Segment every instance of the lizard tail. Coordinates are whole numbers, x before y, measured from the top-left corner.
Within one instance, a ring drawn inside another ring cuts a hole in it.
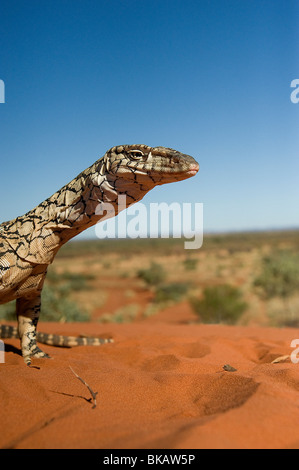
[[[84,345],[91,346],[99,346],[106,343],[113,343],[113,338],[83,337],[67,336],[37,332],[36,335],[36,340],[41,343],[54,346],[67,347],[72,347]],[[19,338],[18,328],[13,326],[7,325],[0,325],[0,338]]]
[[[0,325],[0,338],[19,338],[18,328],[13,326],[7,325]]]
[[[112,343],[114,339],[110,338],[86,337],[83,336],[81,337],[57,335],[55,334],[41,333],[37,332],[36,338],[39,343],[50,345],[64,347],[72,347],[84,345],[87,346],[99,346],[106,343]]]

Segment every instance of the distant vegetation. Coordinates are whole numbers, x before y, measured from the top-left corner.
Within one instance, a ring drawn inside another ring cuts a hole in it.
[[[174,302],[178,302],[187,292],[189,286],[185,283],[181,282],[169,283],[166,282],[167,275],[165,271],[161,265],[157,263],[152,262],[149,268],[143,269],[138,271],[137,276],[144,281],[146,285],[154,288],[154,302],[157,303]]]
[[[85,321],[89,321],[89,315],[78,306],[77,303],[71,300],[71,295],[73,291],[84,290],[89,288],[88,282],[93,278],[92,276],[80,273],[71,273],[67,271],[63,273],[58,273],[52,268],[47,275],[45,284],[42,293],[42,317],[43,321],[61,321],[59,322]]]
[[[16,319],[15,301],[13,301],[8,303],[0,305],[0,319],[11,321],[15,321]]]
[[[256,287],[260,287],[263,295],[267,298],[275,297],[276,296],[280,297],[286,301],[296,290],[299,290],[299,256],[290,251],[284,250],[278,252],[274,252],[270,255],[266,256],[262,259],[262,265],[261,274],[255,279],[254,284]]]
[[[156,286],[162,283],[165,279],[166,278],[166,274],[163,268],[160,264],[153,262],[152,262],[149,268],[143,269],[138,270],[137,274],[137,278],[138,277],[144,281],[148,286]]]
[[[199,322],[209,323],[246,324],[253,320],[255,324],[262,318],[261,324],[299,327],[299,231],[256,232],[205,235],[201,250],[185,250],[183,239],[166,239],[74,240],[64,245],[58,253],[56,263],[50,267],[42,294],[42,306],[41,319],[45,321],[87,321],[92,318],[101,321],[129,322],[155,314],[161,310],[183,300],[189,300]],[[0,305],[0,318],[15,320],[15,303]],[[108,302],[115,286],[115,295],[123,296],[126,289],[131,291],[132,303],[125,302]],[[72,271],[75,262],[76,272]],[[90,314],[85,311],[85,305]]]
[[[43,321],[63,321],[67,322],[78,321],[89,321],[89,315],[85,312],[73,301],[70,298],[72,292],[88,288],[88,282],[94,277],[89,275],[66,272],[60,274],[51,268],[46,278],[44,287],[42,291],[42,304],[41,313]],[[12,320],[16,320],[15,309],[15,301],[11,302],[0,306],[0,319]]]
[[[191,304],[198,315],[201,322],[204,323],[212,323],[235,324],[247,308],[247,304],[243,300],[240,290],[228,284],[222,284],[222,285],[207,287],[204,289],[202,298],[198,299],[191,299]]]
[[[189,286],[185,283],[180,283],[175,283],[163,284],[161,285],[156,287],[154,301],[158,303],[161,302],[167,302],[171,301],[173,302],[177,302],[181,300],[183,296],[187,294]]]
[[[197,266],[199,260],[194,258],[188,257],[187,256],[183,263],[186,270],[195,270]]]
[[[130,304],[122,307],[118,309],[113,313],[107,313],[101,316],[100,318],[100,322],[102,323],[106,323],[110,322],[115,323],[127,323],[131,322],[135,320],[138,314],[139,310],[139,306],[136,304]]]
[[[277,297],[281,299],[283,303],[284,312],[278,320],[279,326],[299,326],[299,318],[298,313],[293,311],[289,301],[292,295],[299,292],[299,255],[289,250],[282,250],[273,252],[269,255],[264,257],[261,262],[261,271],[254,281],[254,285],[259,291],[260,295],[266,299]]]
[[[146,239],[132,239],[82,240],[74,239],[63,246],[59,251],[57,257],[75,257],[79,255],[84,256],[88,254],[105,254],[112,253],[124,255],[128,257],[134,256],[146,252],[154,256],[158,254],[163,254],[166,256],[170,254],[185,253],[183,240],[175,238],[166,239],[164,238],[150,238]],[[251,232],[239,232],[219,234],[204,234],[203,248],[199,249],[211,253],[220,249],[225,249],[232,253],[251,250],[255,248],[259,248],[263,245],[269,245],[274,249],[279,248],[282,243],[290,245],[294,250],[299,251],[299,234],[298,230],[289,230],[291,231]]]

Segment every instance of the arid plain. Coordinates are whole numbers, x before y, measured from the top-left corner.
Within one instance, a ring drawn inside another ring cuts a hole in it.
[[[67,349],[43,346],[54,359],[33,361],[38,368],[29,368],[24,365],[17,340],[5,340],[5,363],[0,365],[0,393],[2,405],[0,443],[1,448],[161,448],[167,449],[194,448],[299,448],[299,388],[299,365],[291,361],[291,341],[299,337],[299,296],[296,263],[299,250],[299,233],[295,231],[283,232],[227,234],[206,236],[200,250],[184,250],[183,240],[74,241],[63,248],[50,268],[43,300],[44,306],[38,330],[53,333],[113,337],[114,343],[98,347],[80,347]],[[9,313],[11,306],[1,306],[2,322],[15,324]],[[73,373],[70,366],[96,394],[96,408],[88,388]]]

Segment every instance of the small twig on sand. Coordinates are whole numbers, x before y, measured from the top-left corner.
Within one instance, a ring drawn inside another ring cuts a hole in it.
[[[284,356],[280,356],[273,360],[271,363],[274,364],[282,362],[284,362],[291,357],[289,356],[291,355],[282,355]]]
[[[91,408],[95,408],[97,404],[96,401],[96,396],[98,393],[99,392],[94,392],[86,382],[73,370],[71,366],[69,366],[74,375],[87,387],[92,397],[93,401],[93,407]]]

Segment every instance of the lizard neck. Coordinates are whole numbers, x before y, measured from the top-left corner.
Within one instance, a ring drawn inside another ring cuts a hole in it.
[[[108,218],[118,214],[122,210],[141,199],[155,184],[137,184],[135,180],[129,181],[106,170],[109,163],[106,155],[81,173],[69,183],[40,204],[35,208],[24,215],[5,224],[5,238],[20,258],[34,264],[51,264],[57,252],[63,244],[86,229],[94,225],[104,217]]]
[[[35,230],[47,231],[51,231],[56,240],[53,246],[61,246],[69,240],[83,231],[99,222],[103,217],[107,218],[116,215],[122,210],[141,199],[153,187],[145,186],[141,186],[132,181],[123,180],[115,175],[108,172],[106,168],[106,154],[102,159],[97,161],[90,167],[85,170],[70,182],[30,212],[30,215],[36,220],[41,220],[36,225]]]

